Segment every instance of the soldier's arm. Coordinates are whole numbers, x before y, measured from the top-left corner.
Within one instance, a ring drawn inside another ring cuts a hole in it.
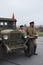
[[[33,36],[37,39],[38,38],[38,34],[36,30],[34,30],[34,32]]]

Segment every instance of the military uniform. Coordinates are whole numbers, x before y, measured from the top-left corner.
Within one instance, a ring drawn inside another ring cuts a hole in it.
[[[28,35],[33,37],[37,35],[37,33],[35,29],[36,28],[28,27],[27,32]],[[34,42],[35,40],[36,40],[35,38]],[[37,42],[35,42],[35,43],[36,43]]]
[[[23,37],[27,36],[27,33],[23,27],[25,26],[21,25],[20,28],[20,30],[19,30],[22,34]]]
[[[27,31],[26,33],[25,29],[21,29],[22,26],[23,28],[23,25],[21,25],[20,28],[20,30],[19,30],[23,39],[26,40],[24,39],[26,35],[27,37]],[[25,45],[24,43],[24,47],[27,49],[26,43]]]
[[[33,37],[36,36],[37,36],[37,32],[36,32],[35,28],[30,26],[29,28],[28,26],[27,33],[28,35]],[[33,39],[34,47],[35,47],[34,52],[35,53],[37,45],[36,43],[36,39]],[[35,22],[31,22],[30,24],[34,23]]]
[[[21,30],[20,28],[19,32],[20,31],[23,37],[27,36],[27,34],[25,30]]]

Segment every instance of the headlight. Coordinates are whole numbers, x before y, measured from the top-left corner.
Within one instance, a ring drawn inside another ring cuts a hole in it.
[[[6,40],[9,38],[7,37],[9,36],[5,35],[2,37]]]
[[[26,38],[27,38],[27,36],[23,37]]]

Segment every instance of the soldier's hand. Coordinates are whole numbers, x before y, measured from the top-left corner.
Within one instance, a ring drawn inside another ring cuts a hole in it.
[[[34,35],[34,38],[37,39],[38,37],[38,35]]]

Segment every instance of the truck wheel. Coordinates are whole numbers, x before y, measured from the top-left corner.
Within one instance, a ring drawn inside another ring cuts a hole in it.
[[[2,48],[0,44],[0,59],[2,56]]]
[[[2,46],[2,51],[3,55],[6,55],[7,54],[7,50],[5,46],[3,44]]]
[[[24,51],[25,55],[29,57],[33,55],[34,53],[34,46],[31,40],[27,43],[27,49],[24,49]]]

